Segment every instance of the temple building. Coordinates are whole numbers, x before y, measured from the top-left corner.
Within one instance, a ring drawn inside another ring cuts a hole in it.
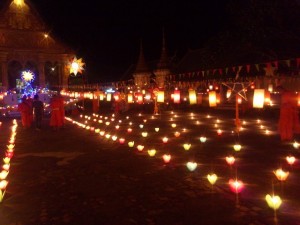
[[[134,80],[134,84],[139,87],[143,87],[149,85],[150,83],[151,72],[148,67],[145,61],[143,49],[142,43],[141,41],[140,48],[140,52],[137,64],[135,70],[133,74]]]
[[[159,60],[147,62],[145,60],[142,43],[141,42],[139,57],[134,71],[132,71],[133,66],[130,67],[126,72],[125,76],[131,73],[134,79],[134,84],[139,87],[142,87],[150,85],[150,83],[159,88],[163,88],[165,85],[166,78],[170,73],[170,64],[169,60],[170,60],[167,54],[165,39],[165,36],[163,32],[163,37],[161,55]]]
[[[165,36],[163,32],[163,39],[161,56],[158,64],[157,67],[154,72],[156,84],[158,88],[163,88],[165,85],[166,78],[169,74],[170,76],[170,66],[169,59],[167,53],[165,41]]]
[[[60,87],[64,85],[67,85],[69,73],[67,67],[69,60],[75,56],[73,51],[71,49],[56,38],[49,32],[50,30],[45,24],[32,4],[27,0],[6,0],[0,13],[0,85],[2,90],[14,89],[16,86],[23,70],[29,70],[33,72],[35,76],[34,85],[40,87]]]

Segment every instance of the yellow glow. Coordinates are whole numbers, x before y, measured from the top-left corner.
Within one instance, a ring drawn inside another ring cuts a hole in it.
[[[195,162],[189,162],[186,164],[187,168],[191,171],[194,171],[197,167],[197,163]]]
[[[210,183],[210,184],[214,185],[218,178],[216,174],[209,174],[208,173],[207,178]]]
[[[209,106],[211,107],[215,107],[217,105],[217,101],[216,92],[214,91],[210,91],[209,94]]]
[[[183,145],[183,146],[186,151],[190,149],[191,145],[191,144],[186,143],[184,144]]]
[[[272,196],[268,194],[267,194],[265,198],[269,207],[275,210],[277,210],[280,206],[282,203],[282,201],[280,197],[278,196],[274,196],[274,195]]]
[[[149,156],[153,157],[154,155],[155,157],[156,151],[155,149],[152,149],[148,150],[148,152]]]
[[[275,176],[276,174],[277,179],[281,181],[285,181],[287,178],[289,174],[289,172],[286,172],[281,169],[276,169],[278,170],[274,171]]]
[[[19,7],[21,7],[25,5],[24,0],[14,0],[13,3]]]
[[[263,89],[255,89],[254,91],[253,104],[253,108],[263,108],[264,104],[265,90]]]
[[[128,142],[128,146],[131,147],[135,146],[134,145],[134,141],[130,141],[132,142]]]
[[[240,151],[241,149],[241,145],[239,144],[235,144],[233,147],[235,151]]]
[[[28,82],[29,81],[33,80],[34,76],[32,72],[30,71],[23,71],[22,74],[22,78],[26,81]]]
[[[85,69],[82,67],[86,64],[82,61],[82,58],[78,59],[75,56],[74,59],[70,62],[68,66],[70,70],[70,74],[73,73],[75,74],[73,75],[77,75],[77,73],[83,73],[81,72]]]

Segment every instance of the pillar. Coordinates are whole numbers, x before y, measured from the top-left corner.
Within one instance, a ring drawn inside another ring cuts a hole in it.
[[[39,86],[43,88],[45,87],[45,63],[43,62],[39,62],[38,66],[39,78]]]
[[[1,62],[1,66],[2,82],[2,88],[3,90],[7,90],[8,88],[8,67],[6,62]]]

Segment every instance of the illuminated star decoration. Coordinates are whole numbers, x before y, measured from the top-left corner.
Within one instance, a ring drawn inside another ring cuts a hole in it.
[[[264,74],[267,76],[274,76],[274,73],[276,69],[276,67],[274,67],[270,64],[272,63],[268,63],[264,69],[266,73]]]
[[[22,80],[23,80],[28,83],[33,81],[34,79],[34,75],[32,71],[23,71],[21,75]]]
[[[242,98],[246,101],[247,101],[247,95],[246,93],[247,89],[251,84],[251,82],[247,83],[249,82],[235,82],[231,83],[221,83],[232,91],[232,93],[236,93],[234,94],[231,94],[229,98],[228,97],[228,101],[232,96],[235,96],[235,94],[239,95]]]
[[[75,56],[72,61],[69,63],[70,73],[71,75],[73,72],[76,77],[77,73],[82,73],[83,69],[84,70],[83,66],[86,64],[83,62],[82,63],[82,58],[78,59]]]

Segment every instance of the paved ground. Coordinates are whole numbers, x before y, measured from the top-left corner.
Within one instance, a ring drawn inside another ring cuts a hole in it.
[[[285,163],[285,155],[292,154],[299,159],[299,150],[293,148],[292,143],[281,143],[276,132],[275,118],[261,118],[261,123],[256,122],[259,117],[251,115],[246,120],[245,129],[237,136],[231,133],[234,123],[232,114],[227,112],[212,112],[209,119],[206,112],[192,114],[179,112],[176,118],[169,111],[153,120],[150,115],[132,115],[127,121],[125,116],[111,121],[110,125],[100,124],[98,116],[86,121],[86,125],[126,138],[126,144],[122,145],[117,142],[68,122],[63,130],[56,132],[49,128],[46,120],[42,131],[28,130],[18,127],[15,145],[15,155],[12,159],[7,192],[0,206],[0,225],[61,225],[65,224],[76,225],[134,225],[187,225],[210,224],[271,224],[294,225],[300,224],[300,174],[299,161],[292,168]],[[277,223],[274,219],[274,213],[266,204],[264,196],[273,190],[284,199],[282,206],[277,212]],[[237,176],[246,184],[244,190],[237,196],[229,190],[228,180]],[[1,127],[1,148],[3,152],[8,139],[10,122],[5,119]],[[278,182],[272,171],[280,167],[290,171],[289,179],[283,183]],[[220,178],[212,189],[206,178],[206,174],[215,172]],[[234,167],[229,167],[224,159],[228,154],[236,156],[237,161]],[[131,140],[146,147],[141,153],[135,148],[129,148],[127,144]],[[187,161],[198,161],[198,168],[191,173],[186,166]],[[244,146],[241,152],[233,152],[232,145],[238,141]],[[173,155],[170,164],[163,163],[161,156],[165,153]],[[158,152],[155,157],[149,157],[146,150],[151,148],[156,148]],[[189,151],[185,151],[182,146],[185,141],[193,144]],[[199,142],[200,135],[205,135],[208,139],[204,145]],[[164,136],[169,136],[169,143],[163,144],[160,139]],[[142,129],[150,134],[147,138],[140,137]],[[174,138],[174,130],[182,132],[180,138]],[[119,129],[114,129],[119,119],[123,119]],[[129,134],[127,129],[132,121],[133,132]],[[222,128],[223,134],[219,137],[215,131]],[[160,127],[160,132],[156,133],[153,127]],[[79,117],[75,120],[85,123],[83,118]],[[176,129],[171,127],[170,123],[177,123]],[[264,135],[266,128],[270,131],[269,135]],[[145,128],[140,128],[138,124],[144,124]]]

